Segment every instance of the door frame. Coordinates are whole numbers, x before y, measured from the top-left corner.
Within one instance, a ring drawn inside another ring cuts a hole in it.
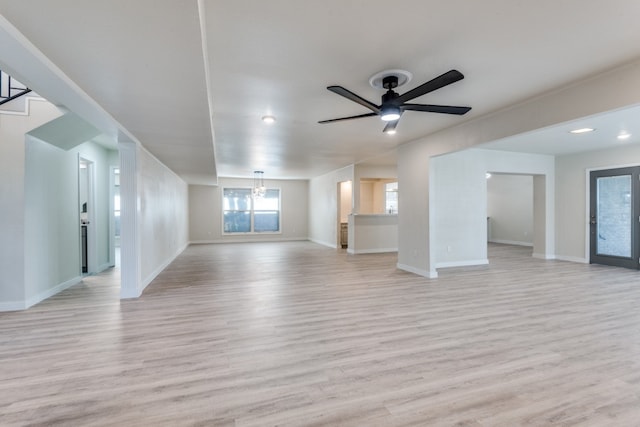
[[[120,169],[119,165],[111,165],[109,168],[109,265],[112,267],[116,265],[116,261],[115,250],[116,246],[115,225],[115,186],[115,171]]]
[[[341,236],[342,234],[342,225],[341,216],[344,205],[342,201],[343,185],[348,182],[351,183],[351,194],[349,208],[349,212],[353,213],[353,203],[354,198],[353,187],[353,180],[347,180],[343,181],[337,181],[337,198],[336,229],[336,249],[343,249],[342,246]]]
[[[616,167],[610,167],[587,170],[587,182],[586,189],[587,195],[586,202],[587,206],[586,225],[586,251],[588,263],[594,263],[636,269],[640,269],[640,172],[640,166],[636,164]],[[631,257],[620,257],[612,255],[597,255],[597,241],[594,237],[597,231],[597,196],[596,181],[599,177],[614,176],[621,176],[624,175],[631,175],[631,193],[632,197],[631,214]]]
[[[80,187],[80,170],[82,163],[86,164],[87,174],[87,227],[87,273],[82,273],[82,254],[80,254],[80,270],[82,275],[86,275],[95,274],[98,270],[97,259],[96,206],[96,190],[95,161],[80,154],[78,156],[78,184]],[[82,202],[80,198],[80,192],[78,192],[78,213],[82,208]],[[78,224],[81,226],[80,213]]]

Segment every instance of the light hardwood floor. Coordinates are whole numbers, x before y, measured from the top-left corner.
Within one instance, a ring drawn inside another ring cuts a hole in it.
[[[640,271],[533,259],[528,248],[491,245],[489,266],[440,270],[438,279],[430,280],[395,269],[396,254],[352,255],[306,242],[284,243],[191,246],[150,285],[139,300],[119,301],[117,275],[112,271],[92,278],[24,312],[0,313],[0,425],[140,426],[153,425],[270,426],[274,425],[421,426],[570,426],[640,426]]]

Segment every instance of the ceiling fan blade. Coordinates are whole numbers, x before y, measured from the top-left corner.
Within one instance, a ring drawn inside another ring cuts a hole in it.
[[[324,124],[325,123],[330,123],[340,121],[355,119],[367,117],[377,116],[379,114],[375,113],[367,113],[365,114],[364,114],[353,116],[339,118],[320,121],[318,123]]]
[[[394,100],[401,103],[402,103],[413,99],[448,85],[458,81],[464,78],[463,74],[456,70],[451,70],[415,88],[401,95]]]
[[[439,113],[451,114],[458,115],[463,115],[470,111],[472,107],[454,106],[435,105],[417,104],[404,104],[399,107],[403,110],[417,111]]]
[[[399,118],[398,120],[392,121],[387,122],[383,130],[383,133],[395,133],[395,129],[399,122]]]
[[[326,88],[329,89],[328,90],[344,97],[365,107],[377,114],[380,113],[380,109],[378,106],[367,100],[341,86],[330,86]]]

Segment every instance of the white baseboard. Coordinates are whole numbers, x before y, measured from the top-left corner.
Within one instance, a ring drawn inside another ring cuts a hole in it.
[[[308,241],[311,239],[303,238],[276,238],[257,238],[253,239],[249,238],[240,239],[236,238],[223,239],[203,240],[194,240],[189,242],[189,244],[197,245],[212,244],[239,243],[257,243],[278,242],[301,241]]]
[[[489,243],[494,243],[512,245],[522,246],[533,247],[533,243],[529,242],[517,241],[498,239],[491,239],[490,238]]]
[[[396,264],[397,268],[405,271],[425,277],[430,279],[434,279],[438,277],[438,275],[436,271],[429,271],[420,269],[407,265],[399,263]]]
[[[479,260],[466,260],[462,261],[444,262],[436,263],[436,268],[440,268],[463,267],[468,266],[489,265],[489,259],[481,259]]]
[[[135,298],[139,297],[147,286],[166,268],[190,245],[188,241],[183,247],[178,250],[175,254],[164,262],[159,266],[150,274],[146,278],[141,281],[140,286],[138,290],[138,294],[135,296],[123,296],[121,293],[121,299],[128,298]]]
[[[547,260],[552,260],[557,259],[555,255],[551,254],[537,253],[533,253],[532,256],[533,258]]]
[[[84,276],[76,276],[76,277],[61,283],[34,296],[23,301],[0,302],[0,312],[9,311],[18,311],[27,309],[59,293],[81,282]]]
[[[142,290],[138,291],[139,290],[126,289],[122,287],[121,286],[120,299],[133,299],[138,298],[142,295]]]
[[[331,248],[336,249],[339,247],[334,243],[327,242],[311,238],[310,238],[306,240],[308,240],[314,243]]]
[[[589,264],[589,260],[585,258],[568,256],[556,255],[554,259],[560,260],[562,261],[566,261],[578,263]]]
[[[352,249],[347,249],[347,253],[352,254],[366,254],[383,253],[398,252],[398,248],[376,248],[374,249],[360,249],[356,250]]]
[[[78,276],[59,284],[51,288],[39,293],[31,298],[26,299],[25,304],[25,309],[33,306],[44,300],[49,298],[66,289],[81,282],[82,280],[82,276]]]
[[[98,269],[97,273],[103,272],[104,271],[110,268],[115,266],[115,264],[113,264],[109,262],[109,263],[102,264],[102,265],[98,267]]]
[[[6,302],[0,302],[0,312],[4,312],[17,311],[25,310],[27,307],[25,301],[10,301]]]

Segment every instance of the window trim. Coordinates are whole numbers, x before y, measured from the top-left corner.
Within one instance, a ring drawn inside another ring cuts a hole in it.
[[[252,235],[256,236],[261,235],[277,235],[282,234],[282,227],[283,229],[282,220],[283,216],[282,211],[282,189],[279,187],[266,187],[267,190],[278,190],[278,231],[254,231],[255,213],[253,196],[251,196],[250,213],[250,231],[246,232],[239,232],[225,231],[225,211],[224,206],[225,190],[249,190],[250,193],[253,187],[241,186],[226,186],[222,187],[221,196],[221,228],[223,236],[235,236]],[[273,212],[272,210],[264,212]],[[245,211],[237,211],[241,213]]]
[[[393,181],[385,183],[385,212],[386,214],[397,215],[398,213],[398,203],[399,205],[398,196],[398,181]],[[389,201],[388,197],[389,193],[394,193],[396,194],[396,198],[395,203],[396,204],[395,209],[391,208],[390,210],[389,205]],[[390,184],[395,184],[395,190],[389,190],[387,189]]]

